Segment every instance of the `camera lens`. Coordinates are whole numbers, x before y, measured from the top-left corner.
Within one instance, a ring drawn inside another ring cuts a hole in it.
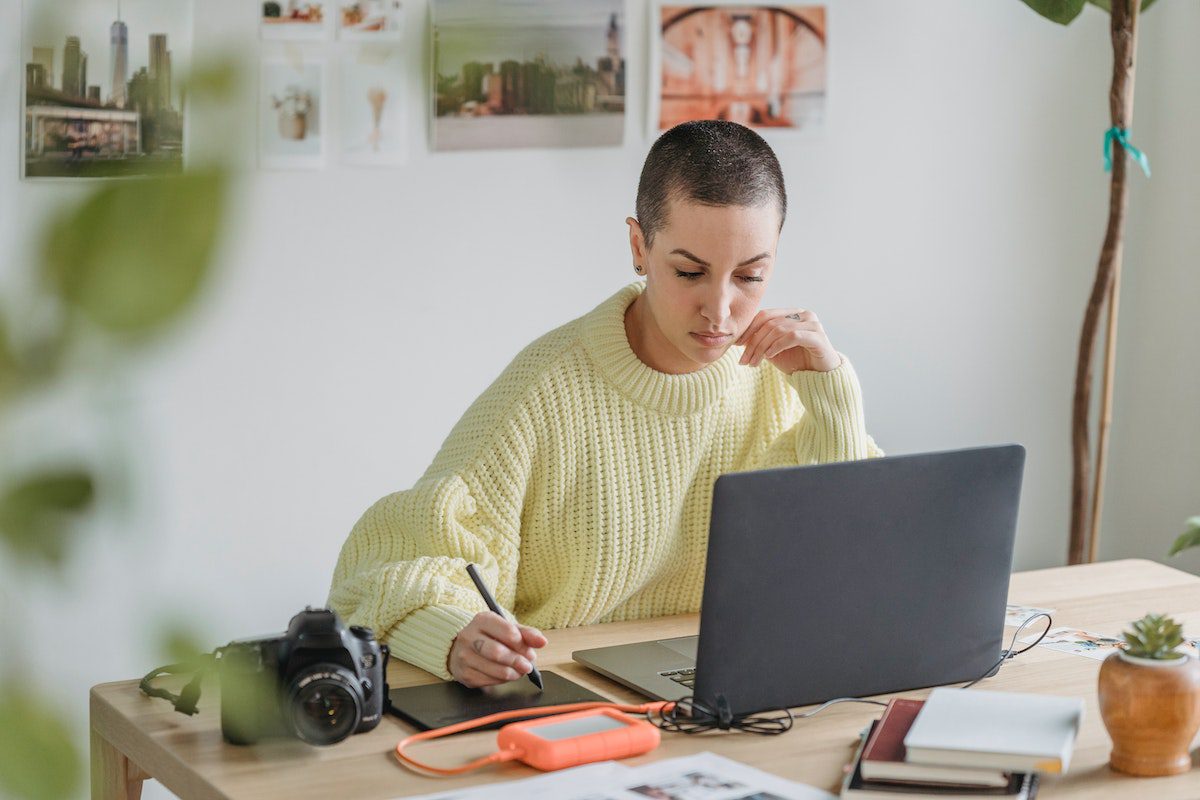
[[[357,730],[362,716],[362,696],[353,675],[344,668],[336,665],[322,664],[313,667],[298,675],[292,681],[288,696],[289,716],[296,735],[303,740],[316,745],[328,745],[342,741]]]

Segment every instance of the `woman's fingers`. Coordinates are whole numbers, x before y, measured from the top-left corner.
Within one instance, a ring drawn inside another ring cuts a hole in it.
[[[537,648],[544,647],[548,642],[547,637],[540,631],[533,627],[522,625],[517,625],[522,636],[524,643],[531,648]]]
[[[522,636],[516,624],[493,612],[487,611],[476,615],[473,621],[487,635],[511,647],[520,647],[524,644]]]
[[[508,681],[491,676],[474,668],[464,666],[455,677],[461,683],[469,688],[479,688],[487,686],[497,685]]]
[[[484,657],[473,651],[467,651],[462,656],[462,665],[468,669],[473,669],[498,681],[506,682],[518,679],[529,672],[527,670],[523,672],[509,665]]]
[[[802,344],[820,346],[824,339],[824,328],[812,312],[797,313],[802,319],[792,319],[786,315],[775,317],[760,327],[747,343],[741,359],[739,363],[755,367],[764,358],[770,357],[785,349]],[[782,337],[791,333],[798,334],[795,342],[789,346],[768,355],[767,350],[780,341]],[[805,332],[816,334],[816,340],[798,335]]]
[[[762,358],[769,360],[787,350],[797,347],[803,347],[815,353],[819,352],[828,347],[828,342],[823,333],[807,331],[792,331],[790,336],[779,337],[764,347]]]
[[[524,656],[492,638],[485,636],[480,636],[470,643],[472,651],[486,660],[503,666],[510,667],[523,674],[529,673],[532,665]]]
[[[782,317],[789,313],[796,313],[800,310],[779,308],[780,309],[767,309],[759,311],[748,327],[735,342],[735,344],[749,344],[751,340],[765,324],[776,318]]]

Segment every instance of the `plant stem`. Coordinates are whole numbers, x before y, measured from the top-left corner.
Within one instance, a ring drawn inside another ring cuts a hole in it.
[[[1083,320],[1076,371],[1072,426],[1073,477],[1068,562],[1073,565],[1094,557],[1097,529],[1088,527],[1098,520],[1098,513],[1088,517],[1089,505],[1096,510],[1101,506],[1103,484],[1097,480],[1091,504],[1087,495],[1092,471],[1089,424],[1094,355],[1099,317],[1106,300],[1114,303],[1110,332],[1113,338],[1109,346],[1115,349],[1116,318],[1115,288],[1123,253],[1124,226],[1128,200],[1126,152],[1120,142],[1115,142],[1114,147],[1108,221],[1095,278]],[[1128,131],[1133,112],[1136,29],[1140,0],[1113,0],[1111,14],[1111,36],[1114,55],[1112,81],[1109,95],[1111,122],[1114,127]],[[1102,479],[1107,443],[1107,429],[1103,426],[1096,471]],[[1106,406],[1111,404],[1110,390],[1106,396],[1101,418],[1110,413]]]

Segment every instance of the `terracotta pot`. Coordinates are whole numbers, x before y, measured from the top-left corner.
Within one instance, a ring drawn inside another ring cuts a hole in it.
[[[1118,652],[1110,655],[1101,666],[1098,689],[1100,712],[1113,743],[1109,765],[1115,770],[1136,776],[1161,776],[1187,772],[1191,767],[1190,744],[1200,724],[1200,660],[1186,655],[1172,660],[1154,660],[1134,657]]]

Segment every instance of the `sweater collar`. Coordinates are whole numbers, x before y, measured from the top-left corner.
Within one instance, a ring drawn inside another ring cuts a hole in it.
[[[637,281],[626,286],[583,317],[581,330],[584,347],[602,374],[624,394],[637,403],[668,414],[691,414],[699,411],[722,397],[734,379],[741,348],[729,347],[719,360],[695,372],[676,375],[656,371],[642,362],[633,351],[626,335],[624,319],[627,308],[645,289],[644,281]]]

